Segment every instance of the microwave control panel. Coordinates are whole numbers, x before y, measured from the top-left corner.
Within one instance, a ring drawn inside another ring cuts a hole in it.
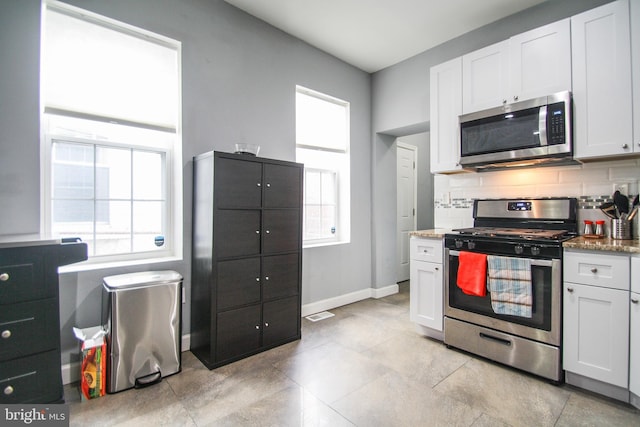
[[[565,102],[560,102],[558,103],[547,105],[547,136],[548,144],[550,145],[565,144]]]

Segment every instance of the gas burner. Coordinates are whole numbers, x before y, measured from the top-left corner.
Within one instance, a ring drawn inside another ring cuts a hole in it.
[[[517,228],[487,227],[474,227],[472,228],[457,229],[451,230],[462,235],[489,237],[515,237],[528,240],[535,239],[540,239],[557,240],[561,239],[569,234],[569,230],[553,230],[539,229]]]

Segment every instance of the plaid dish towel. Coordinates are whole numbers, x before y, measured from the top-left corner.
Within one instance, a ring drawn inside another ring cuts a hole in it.
[[[495,313],[516,316],[532,318],[532,295],[531,264],[530,260],[518,258],[494,256],[487,256],[488,270],[488,286],[490,293],[492,307]]]

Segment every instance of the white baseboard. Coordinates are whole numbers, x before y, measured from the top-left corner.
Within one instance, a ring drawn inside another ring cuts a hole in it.
[[[397,283],[383,288],[370,288],[334,297],[308,304],[302,305],[302,317],[339,307],[370,298],[376,298],[376,299],[398,293],[399,289]]]
[[[74,362],[70,363],[64,364],[61,367],[62,381],[65,385],[79,381],[80,377],[80,362]],[[188,351],[190,348],[190,334],[182,335],[182,352]]]

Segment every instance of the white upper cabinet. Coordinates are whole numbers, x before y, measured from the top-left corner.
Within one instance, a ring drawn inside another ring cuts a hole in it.
[[[512,37],[509,41],[509,62],[510,66],[509,81],[510,99],[506,102],[513,102],[522,101],[563,91],[571,90],[571,44],[570,19],[565,19]]]
[[[508,64],[509,40],[503,41],[467,54],[462,57],[463,77],[463,114],[469,113],[499,106],[506,102],[508,94]]]
[[[622,155],[634,152],[632,112],[631,55],[629,15],[629,4],[627,0],[621,0],[592,9],[571,18],[574,118],[574,136],[575,156],[580,159]]]
[[[463,113],[465,114],[499,106],[503,104],[526,100],[571,89],[571,54],[570,19],[565,19],[512,37],[508,40],[475,51],[463,56]]]
[[[438,173],[454,172],[460,170],[459,157],[460,146],[459,141],[459,117],[462,113],[462,57],[454,59],[430,68],[430,127],[431,173]]]

